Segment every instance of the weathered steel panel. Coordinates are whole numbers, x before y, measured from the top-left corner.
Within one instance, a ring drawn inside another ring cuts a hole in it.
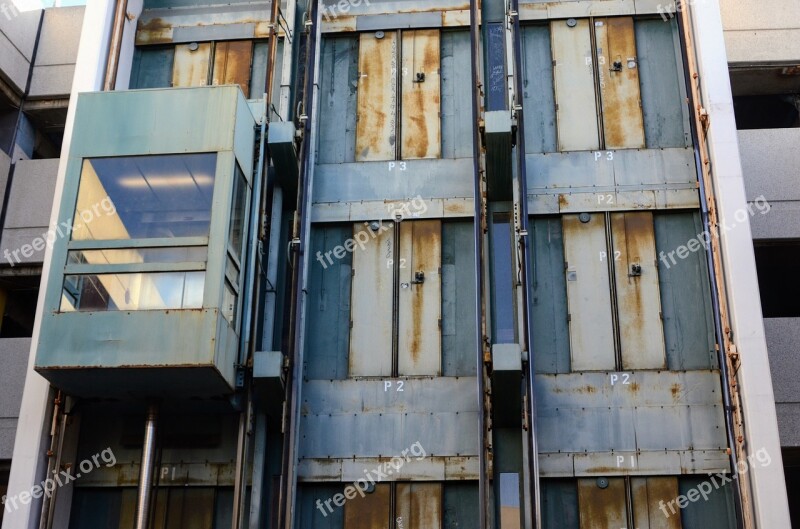
[[[543,529],[579,529],[577,488],[575,480],[553,479],[540,480],[542,524]]]
[[[475,376],[477,371],[475,336],[475,309],[474,248],[473,223],[469,222],[447,222],[442,224],[442,364],[443,376]]]
[[[554,21],[550,23],[553,58],[553,70],[557,124],[558,150],[563,151],[588,150],[598,149],[600,145],[597,123],[597,107],[595,95],[591,37],[588,19],[579,19],[574,27],[569,27],[566,20]]]
[[[212,43],[206,42],[197,44],[195,50],[191,49],[196,45],[188,44],[184,44],[175,46],[172,83],[172,87],[188,87],[205,86],[209,84],[209,75],[212,47]]]
[[[396,158],[397,105],[398,101],[397,84],[398,66],[397,61],[398,37],[396,32],[381,32],[383,36],[377,39],[376,33],[361,33],[359,41],[359,61],[358,66],[359,74],[357,104],[356,148],[355,157],[357,162],[366,161],[391,160]]]
[[[479,529],[479,496],[477,483],[470,483],[446,482],[443,486],[443,526],[448,529]]]
[[[297,529],[342,529],[344,522],[344,508],[338,508],[331,503],[333,513],[327,508],[320,510],[317,506],[317,501],[323,502],[332,498],[337,494],[341,494],[343,489],[342,484],[312,483],[302,483],[297,486],[297,503],[295,509],[297,520]]]
[[[399,527],[411,529],[438,529],[442,527],[442,483],[398,483],[396,487],[396,498],[395,527]]]
[[[654,215],[656,246],[658,253],[659,281],[664,334],[669,370],[707,369],[717,367],[714,331],[705,250],[701,247],[704,231],[698,212],[678,212],[674,213],[658,213]],[[697,251],[687,252],[682,260],[675,252],[693,240],[697,241]]]
[[[573,371],[594,370],[614,370],[615,359],[608,263],[608,254],[605,235],[605,218],[600,214],[592,214],[588,222],[582,223],[578,215],[564,215],[563,222],[564,249],[566,264],[566,278],[570,336],[571,364]]]
[[[730,467],[726,450],[714,450],[630,451],[612,451],[580,453],[539,453],[540,471],[541,477],[581,477],[619,475],[643,476],[656,475],[706,474],[717,472],[728,472]]]
[[[253,56],[253,41],[237,41],[217,42],[215,46],[211,85],[238,84],[246,98],[250,97],[250,79]]]
[[[732,486],[728,483],[723,483],[720,477],[704,476],[683,476],[679,478],[679,489],[681,494],[685,496],[692,490],[697,491],[702,482],[713,485],[711,492],[704,501],[689,502],[684,509],[674,508],[679,512],[675,515],[681,517],[684,528],[689,529],[699,528],[706,529],[729,529],[737,526],[736,522],[734,502],[735,502]]]
[[[639,78],[633,20],[631,17],[611,17],[594,20],[597,51],[597,67],[602,105],[603,129],[606,149],[641,148],[645,147],[645,141],[640,97]]]
[[[441,33],[441,128],[442,158],[466,158],[472,156],[471,132],[472,122],[471,113],[463,110],[471,108],[471,91],[464,89],[472,83],[470,66],[471,62],[469,31],[446,31]]]
[[[400,226],[400,252],[399,275],[400,286],[398,308],[399,331],[398,344],[398,373],[405,376],[418,375],[441,375],[441,221],[436,220],[403,221]]]
[[[660,505],[665,505],[677,498],[679,494],[677,477],[649,477],[645,478],[631,478],[630,483],[632,499],[632,506],[634,525],[637,529],[682,529],[680,515],[666,516],[665,512],[661,510]]]
[[[402,82],[401,139],[401,159],[410,159],[441,158],[441,97],[440,64],[441,47],[439,29],[405,31],[402,34],[402,51],[401,78]]]
[[[655,241],[652,212],[611,213],[611,225],[613,242],[620,342],[623,369],[666,369],[666,362],[661,315],[658,272],[656,262]]]
[[[532,235],[533,259],[528,281],[530,290],[529,300],[533,329],[533,360],[537,373],[566,373],[570,371],[570,352],[566,278],[564,272],[564,244],[562,232],[562,223],[560,217],[532,217],[529,229]]]
[[[137,48],[134,53],[133,63],[129,85],[131,89],[160,88],[167,88],[171,86],[173,73],[173,63],[175,50],[171,47],[164,48],[158,47],[152,48]]]
[[[380,483],[375,485],[374,491],[365,496],[357,495],[353,499],[349,499],[344,506],[344,529],[388,529],[394,527],[390,519],[391,488],[389,484]]]
[[[594,529],[601,528],[614,529],[627,527],[627,508],[625,479],[620,478],[610,478],[606,487],[602,489],[596,479],[577,479],[579,515],[581,529]]]
[[[363,250],[359,248],[353,252],[351,299],[352,308],[349,365],[350,376],[390,376],[392,372],[392,310],[394,237],[392,224],[384,222],[377,231],[373,231],[362,223],[356,223],[353,228],[353,241],[368,238]],[[339,256],[347,252],[344,247],[339,247]],[[335,252],[333,257],[338,258]]]
[[[322,51],[320,61],[321,85],[319,93],[319,128],[318,163],[323,164],[331,163],[337,164],[355,161],[355,149],[358,82],[359,40],[351,35],[343,37],[325,37],[322,42]]]
[[[522,26],[522,48],[523,55],[522,72],[523,92],[522,96],[524,115],[525,139],[525,153],[548,153],[557,151],[556,130],[556,110],[550,33],[548,25]]]

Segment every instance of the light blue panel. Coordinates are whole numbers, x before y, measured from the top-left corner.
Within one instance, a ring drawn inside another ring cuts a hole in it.
[[[479,492],[477,482],[458,482],[448,481],[443,484],[443,529],[476,529],[480,528],[479,517]]]
[[[220,3],[212,0],[146,0],[144,3],[144,9],[166,8],[187,7],[200,7],[213,5]],[[252,3],[252,0],[226,0],[225,4],[247,4]],[[268,1],[265,8],[269,11],[270,2]]]
[[[265,90],[266,83],[269,43],[265,41],[254,42],[249,89],[249,99],[262,99]],[[276,79],[280,85],[280,68],[276,69]],[[279,52],[277,55],[280,60],[281,56]]]
[[[677,255],[678,248],[686,245],[704,232],[698,212],[686,211],[673,213],[655,213],[654,219],[664,333],[669,369],[674,370],[706,369],[717,367],[718,363],[714,346],[715,341],[707,263],[705,257],[705,249],[696,241],[697,251],[692,252],[686,251],[686,258],[682,259]],[[701,235],[700,242],[705,241]]]
[[[323,38],[320,62],[321,84],[319,94],[318,118],[319,124],[318,164],[353,162],[355,158],[355,138],[357,111],[358,53],[358,38],[353,36],[338,37],[340,36]]]
[[[533,356],[536,373],[568,373],[570,369],[570,352],[565,267],[561,217],[532,217],[529,227],[533,252],[532,268],[529,274],[529,299],[533,331]]]
[[[522,69],[524,126],[525,130],[525,153],[542,153],[555,152],[557,148],[556,122],[551,44],[549,27],[545,25],[534,25],[522,27],[522,44],[523,62]]]
[[[308,483],[298,485],[297,492],[295,524],[295,529],[342,529],[344,525],[344,508],[333,508],[333,513],[324,508],[324,512],[317,507],[317,501],[325,502],[343,491],[343,486],[338,484]]]
[[[171,87],[173,71],[174,48],[170,47],[139,47],[135,50],[129,88],[134,89],[157,88],[166,88]]]
[[[540,481],[542,522],[543,529],[579,529],[579,516],[576,480],[550,479],[544,479]]]
[[[679,478],[679,488],[680,494],[686,496],[690,491],[695,490],[703,483],[704,491],[710,485],[712,490],[707,499],[701,497],[699,501],[689,502],[686,508],[679,510],[683,529],[732,529],[736,528],[733,492],[731,484],[720,484],[721,480],[718,476],[714,476],[715,482],[708,476],[702,476],[694,477],[686,476]],[[720,486],[715,488],[715,483]]]
[[[472,158],[472,106],[470,86],[472,82],[469,31],[443,31],[441,35],[441,98],[442,158]]]
[[[689,145],[688,124],[685,113],[683,70],[676,52],[677,27],[675,19],[667,21],[657,18],[635,21],[635,33],[641,91],[641,99],[644,121],[646,144],[648,148],[680,147]]]
[[[345,379],[348,373],[348,362],[350,319],[350,298],[352,267],[352,252],[346,252],[344,259],[337,259],[330,253],[330,261],[323,256],[350,238],[353,233],[352,225],[323,225],[312,227],[306,326],[305,376],[310,379]],[[316,258],[321,255],[322,262]]]
[[[474,251],[473,222],[444,222],[442,226],[442,360],[444,376],[476,376],[477,368],[477,348],[475,342],[475,325],[476,321],[475,304]]]

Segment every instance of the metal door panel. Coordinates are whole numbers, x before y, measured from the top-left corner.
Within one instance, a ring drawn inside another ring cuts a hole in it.
[[[613,370],[615,365],[614,342],[605,233],[605,217],[600,214],[592,214],[588,223],[582,223],[577,215],[565,215],[562,220],[563,224],[564,247],[566,263],[566,279],[571,351],[571,363],[573,371],[591,370]]]
[[[580,529],[615,529],[628,527],[627,519],[626,492],[625,480],[621,478],[610,478],[606,488],[600,488],[596,479],[578,479],[578,497],[580,525]]]
[[[592,65],[592,47],[589,20],[580,18],[575,27],[569,27],[566,20],[551,21],[551,33],[553,57],[553,71],[555,91],[558,145],[559,151],[594,150],[600,148],[597,124],[597,108],[594,85],[594,75]]]
[[[363,250],[357,246],[352,251],[353,269],[351,296],[351,326],[349,370],[351,376],[390,376],[392,371],[392,302],[393,270],[392,266],[394,238],[391,224],[384,223],[385,231],[373,232],[362,223],[355,223],[354,228],[354,238],[362,232],[367,232],[372,238],[364,246]]]
[[[352,499],[348,499],[344,505],[344,529],[387,529],[396,527],[390,521],[390,484],[376,484],[373,492],[362,497],[359,493]]]
[[[397,483],[396,488],[396,511],[395,515],[396,528],[411,529],[440,529],[442,517],[442,483]]]
[[[605,149],[644,148],[645,143],[635,39],[633,21],[632,17],[613,17],[594,20],[598,61],[597,67],[602,106]]]
[[[358,38],[353,36],[323,38],[320,62],[321,78],[319,109],[319,129],[318,160],[320,164],[353,162],[355,158],[355,138],[357,114],[358,56]],[[341,184],[336,189],[341,192]]]
[[[440,375],[441,369],[441,220],[426,220],[424,221],[405,221],[400,224],[400,250],[399,277],[400,285],[398,309],[399,330],[398,349],[398,374],[403,375]],[[420,273],[424,274],[424,278],[420,284],[415,276]]]
[[[253,41],[230,41],[216,43],[215,47],[212,80],[212,85],[220,85],[235,84],[239,85],[245,97],[249,97],[249,86],[253,49]]]
[[[442,225],[442,328],[442,368],[444,376],[475,376],[477,370],[475,358],[475,292],[474,269],[472,265],[474,261],[474,242],[472,222],[447,222]]]
[[[652,211],[611,213],[612,234],[615,253],[615,271],[622,365],[622,369],[666,369],[666,362],[661,315],[658,272],[656,261],[655,241]]]
[[[442,158],[466,158],[472,156],[471,132],[472,122],[471,113],[463,110],[471,108],[471,91],[463,89],[472,82],[470,64],[470,40],[468,31],[449,31],[441,34],[441,112]]]
[[[170,47],[166,48],[152,48],[145,47],[136,49],[131,72],[130,89],[165,88],[170,87],[172,78],[174,54],[174,48]]]
[[[678,479],[674,477],[661,477],[631,478],[632,507],[634,519],[634,527],[638,529],[681,529],[681,517],[679,513],[667,517],[660,507],[661,503],[665,505],[677,498],[679,494]]]
[[[544,25],[522,26],[523,63],[522,67],[523,97],[526,153],[546,153],[556,151],[556,123],[552,56],[549,27]]]
[[[181,529],[185,528],[200,529],[212,529],[214,510],[214,488],[192,488],[182,487],[180,488],[170,488],[165,529]]]
[[[441,101],[440,60],[441,50],[439,29],[404,31],[402,35],[402,64],[401,159],[441,158]]]
[[[204,86],[208,85],[210,61],[211,57],[212,43],[207,42],[198,44],[194,51],[190,49],[191,44],[183,44],[175,46],[175,50],[173,66],[172,87],[185,87]]]
[[[397,90],[397,33],[388,31],[379,40],[373,32],[362,33],[360,37],[358,69],[359,73],[357,103],[356,149],[355,158],[357,162],[364,161],[391,160],[396,158],[396,128],[398,95]]]

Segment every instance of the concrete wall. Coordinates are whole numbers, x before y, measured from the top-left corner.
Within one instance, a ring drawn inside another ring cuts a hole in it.
[[[29,97],[33,98],[58,97],[68,97],[71,87],[74,72],[81,27],[85,8],[80,6],[45,10],[41,36],[35,60]]]
[[[0,5],[0,75],[20,94],[24,92],[26,85],[34,48],[41,11],[16,12],[10,1],[3,1]],[[4,5],[6,10],[1,10]]]
[[[800,58],[800,3],[795,0],[720,0],[725,39],[729,63],[772,62],[782,61],[795,62]]]
[[[31,338],[5,338],[0,340],[0,359],[2,359],[2,369],[0,369],[0,460],[11,459],[14,444],[17,422],[25,379],[26,369],[31,342]]]
[[[781,443],[783,447],[800,447],[800,386],[797,382],[798,368],[798,361],[797,344],[800,344],[800,318],[771,318],[764,320],[769,352],[779,425]]]

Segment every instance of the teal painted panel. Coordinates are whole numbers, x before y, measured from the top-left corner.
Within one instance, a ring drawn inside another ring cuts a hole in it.
[[[359,45],[356,37],[349,36],[341,37],[337,36],[323,38],[320,62],[321,84],[319,94],[319,127],[318,164],[355,162],[355,137],[357,112],[358,54]]]
[[[352,237],[352,225],[322,225],[312,228],[311,239],[311,258],[309,268],[309,285],[308,290],[305,365],[306,377],[310,379],[345,379],[348,373],[348,354],[349,350],[352,253],[347,251],[343,259],[337,259],[330,253],[330,261],[323,256]]]
[[[644,121],[646,144],[647,148],[682,147],[688,145],[688,137],[684,134],[688,129],[688,121],[686,121],[683,82],[683,71],[676,52],[677,27],[675,19],[665,22],[659,18],[635,21],[635,33],[641,90],[641,99]]]
[[[339,484],[318,484],[304,483],[297,486],[297,495],[295,523],[295,529],[342,529],[344,525],[344,508],[336,508],[332,502],[328,503],[333,508],[333,512],[329,512],[323,505],[322,509],[317,507],[317,501],[323,502],[342,492],[343,486]]]
[[[679,477],[679,486],[680,494],[686,496],[692,490],[698,491],[702,483],[705,491],[710,485],[711,490],[707,500],[700,497],[700,501],[689,502],[686,508],[680,510],[682,529],[732,529],[736,528],[733,492],[730,484],[721,485],[718,489],[715,485],[720,485],[721,478],[715,475],[712,482],[712,476]]]
[[[129,86],[132,89],[163,88],[169,88],[171,85],[173,72],[174,48],[170,47],[139,47],[135,50]]]
[[[533,333],[533,359],[536,373],[568,373],[570,369],[570,349],[568,315],[562,227],[561,219],[557,217],[533,217],[529,225],[532,248],[532,268],[529,274],[529,300]]]
[[[460,482],[448,481],[443,484],[443,520],[442,529],[478,529],[480,525],[479,520],[479,491],[477,482]]]
[[[704,240],[702,236],[697,240],[703,230],[698,212],[685,211],[676,213],[656,212],[654,218],[664,334],[667,353],[668,366],[669,370],[689,370],[715,368],[717,364],[708,272],[704,248],[699,244]],[[683,260],[678,254],[678,248],[685,246],[692,240],[696,241],[697,251],[687,251]]]
[[[73,494],[69,525],[69,529],[94,529],[101,528],[115,529],[119,526],[122,501],[122,489],[115,489],[75,488]]]
[[[472,156],[472,138],[471,91],[467,88],[472,84],[471,73],[470,40],[468,31],[443,31],[441,35],[441,124],[442,158],[468,158]]]
[[[477,376],[477,348],[475,342],[475,323],[476,319],[475,306],[474,249],[473,226],[472,222],[444,222],[442,226],[442,361],[444,376]]]
[[[557,148],[556,122],[552,57],[550,31],[547,25],[533,25],[522,28],[522,61],[523,106],[525,135],[525,153],[555,152]]]
[[[543,529],[579,529],[579,516],[576,480],[544,479],[540,481],[542,524]]]

